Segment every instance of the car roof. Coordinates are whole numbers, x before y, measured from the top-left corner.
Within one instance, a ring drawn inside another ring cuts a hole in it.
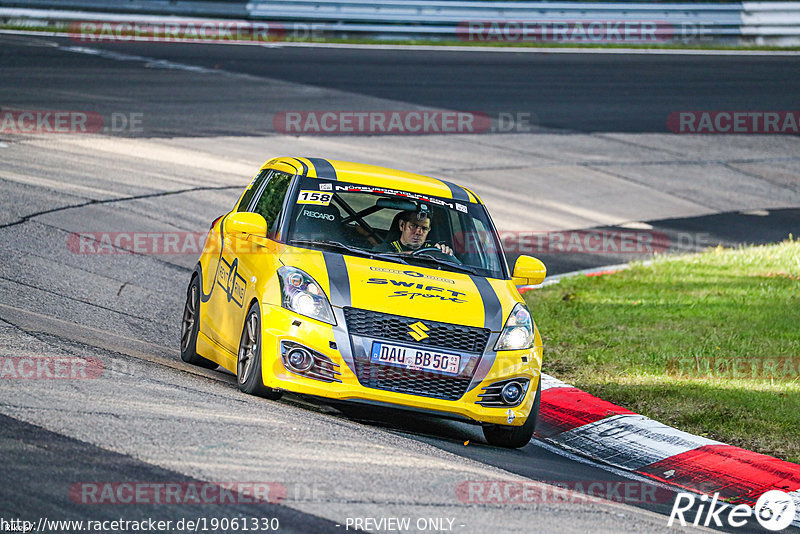
[[[480,198],[471,190],[448,181],[412,173],[374,165],[343,161],[309,157],[280,157],[271,159],[264,164],[262,168],[279,168],[284,165],[288,165],[296,169],[299,174],[312,178],[335,180],[340,180],[348,183],[394,189],[474,203],[482,204]]]

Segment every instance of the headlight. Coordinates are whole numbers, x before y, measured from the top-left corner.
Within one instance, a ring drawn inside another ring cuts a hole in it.
[[[331,324],[336,324],[331,306],[325,293],[312,277],[298,268],[283,266],[277,270],[281,286],[282,300],[282,306],[299,314],[306,316]]]
[[[513,309],[499,337],[494,350],[498,351],[503,350],[516,350],[527,349],[532,346],[534,338],[534,330],[531,315],[526,306],[519,302]]]

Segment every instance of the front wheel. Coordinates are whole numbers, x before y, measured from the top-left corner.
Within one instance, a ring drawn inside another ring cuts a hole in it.
[[[199,276],[194,276],[191,281],[187,293],[187,297],[182,320],[181,335],[181,357],[183,361],[198,366],[209,369],[214,369],[218,367],[218,364],[197,354],[196,350],[197,338],[199,330],[200,302],[200,289]]]
[[[254,302],[249,309],[246,317],[241,337],[237,360],[237,385],[242,392],[267,398],[273,400],[278,400],[282,395],[281,391],[264,386],[262,378],[261,357],[262,344],[261,340],[260,309],[258,303]]]
[[[529,443],[533,436],[535,430],[539,412],[541,391],[541,377],[540,377],[535,400],[531,411],[526,421],[522,426],[488,425],[483,427],[483,432],[486,439],[490,445],[507,448],[520,448]]]

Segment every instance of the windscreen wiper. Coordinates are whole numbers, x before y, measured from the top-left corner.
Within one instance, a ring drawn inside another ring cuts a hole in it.
[[[409,264],[404,259],[393,253],[375,252],[347,245],[338,241],[324,240],[298,239],[292,239],[289,244],[308,245],[306,246],[325,248],[338,251],[342,251],[364,257],[385,259],[391,261],[395,261],[404,264]]]
[[[428,264],[444,265],[455,270],[475,275],[479,275],[477,271],[474,269],[465,265],[441,259],[423,253],[419,255],[406,255],[412,262],[416,260]]]

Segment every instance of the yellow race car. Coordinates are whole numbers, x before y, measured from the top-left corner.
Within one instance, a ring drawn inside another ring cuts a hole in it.
[[[539,406],[542,342],[531,316],[515,285],[542,283],[547,270],[538,259],[520,255],[511,273],[489,214],[479,197],[469,189],[438,179],[374,166],[315,158],[283,157],[269,160],[255,176],[231,211],[213,222],[203,252],[192,274],[182,321],[181,352],[183,361],[209,368],[220,366],[235,374],[241,391],[277,400],[284,391],[346,401],[409,409],[479,424],[489,444],[515,448],[527,444],[534,431]]]

